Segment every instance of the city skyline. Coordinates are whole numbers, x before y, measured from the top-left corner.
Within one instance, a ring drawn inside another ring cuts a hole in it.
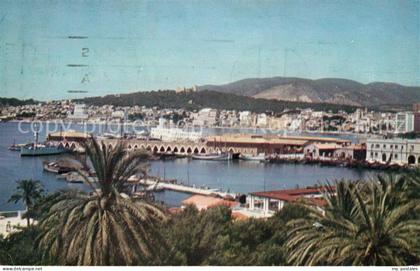
[[[419,65],[419,1],[333,1],[292,1],[238,2],[206,1],[202,2],[184,1],[130,2],[104,1],[74,2],[70,1],[46,2],[1,1],[0,6],[0,82],[0,96],[46,100],[95,96],[145,90],[174,89],[178,86],[213,84],[222,84],[246,78],[283,76],[315,79],[324,78],[343,78],[365,83],[380,81],[412,86],[420,86]],[[69,90],[88,91],[83,94],[68,93]]]

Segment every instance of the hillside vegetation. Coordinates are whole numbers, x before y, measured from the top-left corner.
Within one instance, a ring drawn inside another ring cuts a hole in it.
[[[136,105],[140,106],[164,108],[183,108],[191,110],[197,110],[203,108],[209,107],[217,109],[236,110],[249,110],[255,112],[262,112],[271,111],[276,113],[280,113],[286,109],[305,108],[312,108],[315,110],[323,110],[336,112],[340,110],[350,111],[354,111],[356,107],[352,106],[346,106],[323,103],[316,103],[316,104],[301,102],[295,102],[260,99],[232,94],[213,91],[202,91],[190,93],[177,93],[174,91],[165,90],[161,91],[137,92],[128,94],[114,95],[109,95],[102,97],[91,97],[78,100],[78,101],[96,105],[103,105],[108,104],[118,106],[132,106]]]

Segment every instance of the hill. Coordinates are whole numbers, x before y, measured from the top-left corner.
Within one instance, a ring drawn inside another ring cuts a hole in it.
[[[379,82],[364,84],[351,80],[330,78],[314,80],[298,78],[276,77],[271,78],[256,78],[246,79],[223,85],[208,85],[200,86],[198,90],[212,90],[225,93],[229,93],[253,97],[286,101],[294,101],[314,103],[327,103],[360,106],[375,107],[385,105],[392,108],[393,105],[399,106],[411,104],[415,102],[420,102],[420,87],[408,87],[393,83],[385,83]]]
[[[167,90],[163,91],[159,91],[137,92],[128,94],[110,95],[99,97],[93,97],[75,100],[89,104],[98,105],[132,106],[136,105],[140,106],[164,108],[182,108],[190,110],[197,110],[203,108],[209,107],[217,109],[236,110],[247,110],[255,112],[265,112],[270,111],[279,113],[287,109],[306,108],[312,108],[316,110],[329,110],[336,112],[340,110],[351,111],[355,110],[355,106],[345,106],[323,103],[315,103],[295,102],[271,100],[242,96],[228,93],[224,93],[213,91],[203,91],[188,93],[177,93],[174,91]]]
[[[0,97],[0,106],[17,106],[35,104],[40,103],[32,99],[25,100],[21,100],[16,98],[4,98]]]

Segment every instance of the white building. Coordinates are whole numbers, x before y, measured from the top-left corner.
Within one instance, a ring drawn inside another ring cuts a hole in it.
[[[252,113],[249,111],[241,111],[240,113],[239,111],[239,116],[240,126],[244,127],[248,127],[252,126]]]
[[[268,123],[268,118],[266,114],[264,113],[260,114],[258,114],[257,117],[257,123],[256,123],[258,127],[267,127]]]
[[[386,163],[411,164],[420,165],[420,140],[412,140],[406,139],[396,138],[394,139],[367,139],[366,146],[367,144],[367,149],[366,160],[370,162],[376,161]]]
[[[401,112],[396,114],[395,125],[395,133],[406,133],[414,131],[414,116],[413,112]]]
[[[161,118],[160,120],[159,118],[159,124],[157,127],[151,128],[151,132],[150,135],[152,138],[156,138],[165,141],[199,141],[203,136],[202,130],[198,131],[186,131],[182,129],[174,127],[170,127],[167,123],[165,119]]]
[[[88,116],[85,104],[75,104],[74,107],[73,114],[72,114],[66,117],[70,120],[77,121],[83,121],[88,119]]]
[[[218,113],[217,109],[208,108],[204,108],[199,111],[195,117],[194,122],[193,120],[193,125],[198,126],[205,126],[209,127],[216,126],[218,121]]]

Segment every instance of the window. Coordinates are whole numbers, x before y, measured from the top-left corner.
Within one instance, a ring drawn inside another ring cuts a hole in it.
[[[386,145],[384,144],[383,143],[383,148],[386,149]]]
[[[397,159],[398,159],[398,154],[394,154],[394,158]]]
[[[376,157],[378,157],[378,153],[376,151],[375,156]]]
[[[391,143],[390,148],[393,149],[393,145]]]

